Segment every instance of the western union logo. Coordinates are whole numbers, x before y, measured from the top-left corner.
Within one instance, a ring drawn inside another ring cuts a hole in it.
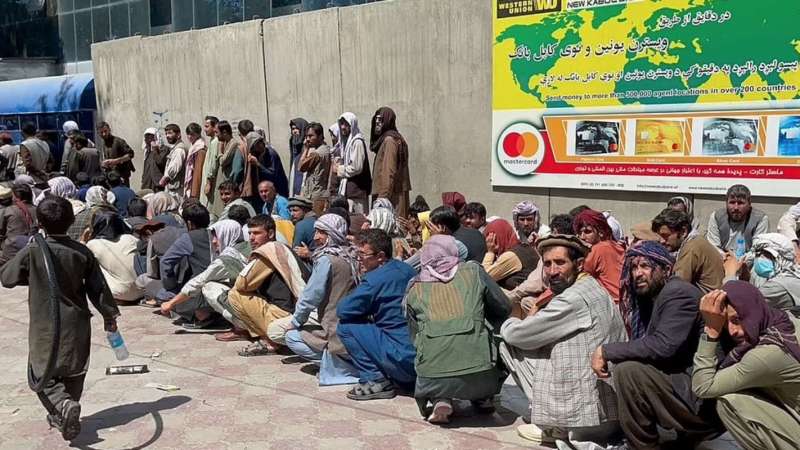
[[[504,18],[524,16],[559,11],[562,9],[562,0],[497,0],[497,18]]]

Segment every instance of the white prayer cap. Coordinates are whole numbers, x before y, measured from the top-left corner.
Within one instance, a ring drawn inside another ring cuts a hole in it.
[[[63,123],[62,128],[64,133],[68,133],[71,131],[75,131],[79,130],[79,128],[78,124],[74,121],[67,121]]]

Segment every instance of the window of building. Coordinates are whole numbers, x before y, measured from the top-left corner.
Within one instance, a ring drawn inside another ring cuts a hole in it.
[[[167,26],[172,24],[172,15],[171,0],[150,0],[150,27],[160,27]]]
[[[109,8],[110,16],[111,32],[110,39],[117,39],[130,36],[129,6],[127,2],[112,4]]]

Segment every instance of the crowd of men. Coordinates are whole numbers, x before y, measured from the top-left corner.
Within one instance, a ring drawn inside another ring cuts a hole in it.
[[[14,174],[10,188],[0,188],[0,280],[5,287],[29,285],[31,319],[30,364],[51,424],[70,440],[80,432],[80,397],[89,354],[88,298],[103,316],[106,330],[115,331],[120,304],[149,307],[187,331],[214,333],[216,340],[247,342],[237,353],[245,358],[292,354],[319,367],[319,385],[351,384],[348,399],[363,401],[413,395],[424,418],[433,425],[450,423],[456,400],[470,401],[477,413],[493,413],[495,397],[510,375],[530,401],[530,422],[517,428],[521,438],[566,448],[685,448],[728,431],[746,449],[791,449],[800,433],[800,273],[797,230],[800,203],[781,217],[777,233],[770,233],[767,215],[752,207],[749,189],[739,184],[728,189],[725,205],[711,215],[704,231],[688,197],[672,197],[660,214],[627,230],[609,213],[582,206],[555,215],[545,224],[536,204],[523,200],[510,213],[511,221],[487,214],[486,206],[449,191],[433,209],[421,196],[409,203],[408,145],[397,129],[394,111],[384,106],[372,116],[369,147],[353,113],[345,113],[326,130],[321,124],[298,118],[289,123],[291,158],[286,166],[260,130],[246,119],[233,126],[212,116],[184,128],[167,124],[163,141],[159,129],[146,129],[143,138],[142,190],[131,190],[133,149],[101,122],[97,148],[67,123],[69,146],[56,173],[47,146],[35,137],[36,129],[24,128],[25,142],[0,148]],[[62,303],[60,353],[54,367],[49,364],[53,319],[47,302],[55,288]],[[370,170],[368,150],[374,152],[374,170]]]

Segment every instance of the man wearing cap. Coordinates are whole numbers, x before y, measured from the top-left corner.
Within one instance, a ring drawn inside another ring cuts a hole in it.
[[[289,200],[288,207],[291,215],[291,219],[295,226],[294,237],[292,246],[299,255],[304,258],[308,258],[311,254],[301,249],[305,247],[314,249],[314,225],[317,219],[316,215],[313,211],[311,202],[303,197],[293,197]]]
[[[144,141],[141,148],[144,152],[144,160],[141,187],[143,189],[149,189],[156,192],[164,190],[159,183],[164,174],[169,150],[159,142],[158,136],[158,132],[156,128],[147,128],[144,133]]]
[[[524,438],[538,443],[554,441],[556,437],[579,441],[591,441],[605,446],[618,427],[617,404],[612,385],[597,378],[591,371],[590,356],[599,345],[626,340],[625,328],[617,308],[608,293],[597,280],[582,271],[584,261],[589,249],[576,236],[553,235],[539,240],[537,247],[542,256],[544,269],[544,283],[552,297],[544,294],[525,319],[509,318],[500,329],[504,342],[500,347],[500,353],[518,385],[522,388],[531,403],[531,424],[520,426],[517,432]],[[569,435],[560,434],[555,430],[567,430]]]
[[[696,442],[712,435],[718,430],[716,415],[712,408],[699,402],[691,389],[691,377],[693,361],[703,327],[698,308],[701,292],[697,287],[672,274],[675,260],[667,248],[654,241],[642,241],[627,249],[622,273],[620,306],[624,322],[632,340],[628,342],[605,342],[595,350],[591,357],[592,369],[601,380],[611,376],[616,388],[620,424],[625,434],[628,447],[634,449],[660,449],[658,427],[674,430],[683,441],[674,448],[694,448],[691,441]],[[609,370],[608,363],[615,364]]]

